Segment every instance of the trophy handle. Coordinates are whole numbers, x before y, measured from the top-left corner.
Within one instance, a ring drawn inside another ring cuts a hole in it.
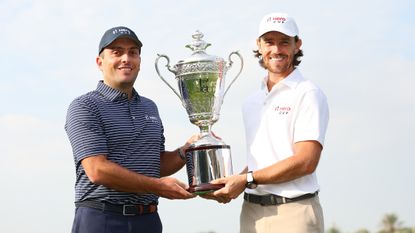
[[[233,79],[226,89],[224,93],[224,97],[225,96],[229,89],[235,81],[238,78],[242,71],[244,64],[243,59],[239,52],[237,51],[235,51],[230,53],[228,58],[229,60],[229,64],[227,68],[228,69],[230,69],[233,63],[232,59],[231,58],[232,55],[234,54],[238,56],[241,62],[241,66],[239,71],[238,73]]]
[[[175,93],[177,97],[181,100],[180,94],[163,78],[159,71],[158,64],[159,59],[161,58],[165,58],[167,61],[167,62],[166,66],[169,71],[175,74],[176,74],[176,72],[175,70],[170,68],[170,60],[168,56],[163,54],[157,54],[158,57],[156,58],[155,63],[155,68],[158,75],[165,84]]]

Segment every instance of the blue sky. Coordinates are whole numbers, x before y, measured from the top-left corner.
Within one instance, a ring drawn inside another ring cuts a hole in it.
[[[74,98],[94,88],[101,75],[95,64],[99,39],[105,30],[113,26],[124,25],[134,30],[143,42],[142,67],[135,87],[139,93],[156,101],[164,124],[167,148],[173,150],[199,130],[188,121],[185,111],[176,97],[157,76],[153,65],[157,53],[168,54],[173,65],[191,54],[184,46],[190,42],[192,33],[196,30],[203,31],[206,41],[213,44],[206,52],[226,59],[230,52],[237,50],[244,56],[245,68],[225,98],[220,119],[213,128],[232,148],[234,170],[239,172],[245,165],[244,133],[240,108],[245,96],[259,87],[259,80],[266,74],[252,55],[259,21],[263,15],[276,11],[287,12],[295,18],[299,27],[305,55],[300,66],[302,73],[321,87],[328,97],[331,116],[324,150],[318,169],[318,175],[321,188],[320,198],[324,209],[326,228],[334,225],[348,233],[364,228],[374,231],[379,229],[382,216],[387,213],[395,213],[407,226],[414,226],[415,188],[412,181],[415,177],[415,158],[412,151],[415,111],[415,71],[415,29],[414,2],[408,0],[386,1],[286,1],[264,0],[254,1],[198,1],[194,0],[168,1],[104,1],[0,0],[0,47],[3,54],[1,58],[0,99],[0,181],[2,185],[1,232],[15,233],[38,232],[44,233],[69,232],[73,218],[73,202],[74,168],[71,149],[63,128],[67,107]],[[241,197],[226,206],[198,198],[186,201],[160,200],[160,212],[166,233],[197,233],[211,231],[219,233],[237,233],[239,228]],[[226,78],[232,79],[238,66],[237,62]],[[183,170],[174,176],[185,181],[187,176]],[[173,75],[165,71],[165,78],[174,81]]]

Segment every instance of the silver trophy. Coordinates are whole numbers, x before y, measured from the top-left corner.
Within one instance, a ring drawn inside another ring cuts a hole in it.
[[[192,35],[193,39],[192,44],[185,46],[194,52],[189,58],[179,61],[172,69],[170,66],[170,60],[168,56],[159,54],[155,61],[155,68],[159,76],[167,85],[180,99],[188,114],[191,123],[197,125],[200,129],[200,139],[193,143],[186,151],[186,165],[189,182],[189,191],[198,194],[200,194],[219,189],[224,185],[217,185],[209,184],[212,180],[225,177],[233,174],[230,146],[225,144],[226,143],[211,134],[211,126],[219,119],[219,112],[225,96],[230,87],[239,76],[243,67],[243,60],[241,56],[238,52],[233,52],[229,54],[229,61],[225,62],[223,58],[213,56],[206,54],[205,50],[210,44],[202,40],[203,36],[201,32],[197,31]],[[158,67],[159,58],[165,58],[167,61],[167,69],[174,74],[178,84],[179,92],[168,83],[161,75]],[[239,57],[241,64],[240,70],[230,84],[225,89],[225,74],[231,67],[233,63],[231,59],[232,54]]]

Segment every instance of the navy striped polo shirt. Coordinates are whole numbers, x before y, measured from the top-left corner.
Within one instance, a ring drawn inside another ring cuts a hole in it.
[[[132,99],[128,100],[127,94],[112,88],[100,81],[96,90],[83,95],[75,99],[69,106],[65,127],[73,152],[76,169],[75,202],[91,199],[117,204],[143,204],[158,203],[158,196],[151,194],[143,194],[120,192],[101,185],[96,185],[89,180],[81,164],[81,160],[87,157],[100,154],[107,155],[107,159],[135,172],[151,177],[160,178],[160,153],[165,151],[163,128],[156,104],[149,99],[139,95],[134,89]]]

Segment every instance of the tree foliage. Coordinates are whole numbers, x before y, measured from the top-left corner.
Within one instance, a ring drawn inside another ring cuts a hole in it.
[[[404,227],[402,222],[399,219],[397,215],[392,213],[389,213],[384,215],[381,221],[381,229],[376,233],[415,233],[415,227]],[[327,229],[325,233],[342,233],[342,231],[337,227],[333,225],[328,229]],[[370,231],[366,229],[361,229],[353,233],[370,233]]]

